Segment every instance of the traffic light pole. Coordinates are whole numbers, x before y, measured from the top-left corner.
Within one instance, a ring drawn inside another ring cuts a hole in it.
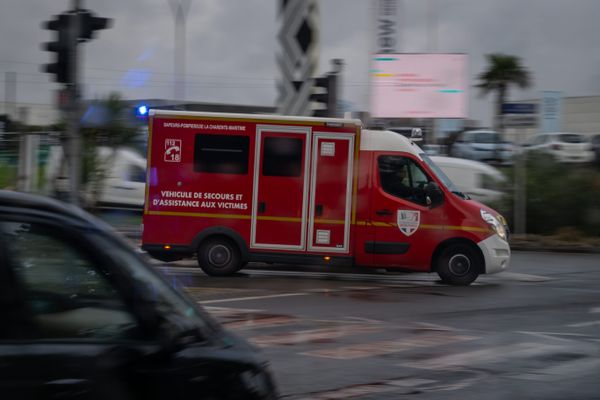
[[[66,122],[66,130],[61,139],[69,170],[69,201],[78,206],[80,202],[80,191],[82,163],[80,125],[81,108],[80,103],[80,68],[79,64],[80,58],[78,52],[79,44],[93,39],[96,31],[109,28],[112,20],[108,18],[97,17],[90,11],[81,7],[82,0],[72,0],[73,8],[56,16],[51,20],[43,23],[42,28],[56,32],[55,41],[44,44],[43,49],[56,54],[54,62],[43,66],[43,71],[54,75],[56,82],[64,84],[65,104],[63,108],[64,118]]]
[[[79,79],[78,56],[77,47],[80,28],[80,20],[78,11],[80,4],[79,0],[73,0],[73,8],[74,12],[69,21],[69,47],[68,56],[71,67],[69,70],[70,76],[66,85],[68,97],[68,106],[66,112],[67,129],[66,133],[65,154],[67,157],[69,169],[69,203],[79,206],[80,201],[79,196],[81,177],[81,167],[82,163],[81,150],[81,142],[79,117],[80,113]]]

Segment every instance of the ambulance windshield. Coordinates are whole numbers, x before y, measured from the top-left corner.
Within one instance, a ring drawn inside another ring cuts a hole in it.
[[[455,184],[451,180],[435,163],[426,153],[420,153],[419,155],[424,162],[435,174],[447,189],[453,193],[464,199],[468,199],[468,196],[459,191]]]

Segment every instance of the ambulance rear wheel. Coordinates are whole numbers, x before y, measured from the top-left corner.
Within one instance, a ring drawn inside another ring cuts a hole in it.
[[[234,243],[228,239],[219,237],[208,239],[201,244],[198,251],[198,263],[200,267],[207,275],[214,276],[225,276],[233,274],[241,269],[242,265],[240,255],[240,251]]]
[[[467,245],[463,244],[453,244],[443,249],[438,256],[436,270],[442,281],[451,285],[464,286],[468,286],[478,277],[479,273],[482,269],[482,261],[480,256],[474,249]]]

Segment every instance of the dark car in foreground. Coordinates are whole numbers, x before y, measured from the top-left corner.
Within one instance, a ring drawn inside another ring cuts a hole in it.
[[[253,346],[225,330],[186,295],[173,288],[138,254],[106,225],[81,210],[46,198],[0,190],[0,399],[276,399],[276,389],[266,362]]]

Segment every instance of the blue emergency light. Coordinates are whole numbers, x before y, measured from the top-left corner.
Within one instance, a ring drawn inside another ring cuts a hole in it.
[[[141,116],[146,116],[148,112],[148,107],[144,105],[142,105],[137,107],[137,114]]]

